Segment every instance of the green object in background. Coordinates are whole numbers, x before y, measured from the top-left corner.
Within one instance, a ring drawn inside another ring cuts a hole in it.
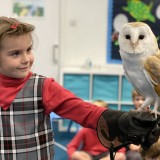
[[[123,10],[127,11],[135,20],[136,18],[136,21],[143,21],[147,20],[154,23],[155,22],[155,18],[151,12],[153,5],[153,1],[148,5],[143,2],[140,0],[127,0],[127,6],[122,8],[124,9]]]

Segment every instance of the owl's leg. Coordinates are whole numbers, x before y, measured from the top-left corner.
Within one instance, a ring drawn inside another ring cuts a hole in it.
[[[158,108],[160,104],[160,97],[158,96],[156,96],[153,110],[152,111],[152,112],[155,116],[156,119],[158,114],[159,116],[160,114],[160,112],[158,112]]]
[[[147,110],[149,106],[150,108],[150,106],[154,100],[154,98],[148,97],[146,97],[146,98],[140,109],[141,110],[145,110],[147,107]]]

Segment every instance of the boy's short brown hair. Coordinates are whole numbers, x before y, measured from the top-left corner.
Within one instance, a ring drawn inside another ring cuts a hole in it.
[[[138,96],[143,96],[141,95],[134,89],[132,91],[132,99],[133,101],[135,97]]]
[[[103,107],[108,108],[108,103],[104,102],[106,101],[100,100],[94,100],[92,103],[98,106],[99,106]]]

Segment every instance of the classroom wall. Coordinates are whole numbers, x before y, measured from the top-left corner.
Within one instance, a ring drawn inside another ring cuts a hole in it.
[[[45,17],[41,19],[37,18],[21,18],[25,21],[34,24],[36,27],[36,34],[38,38],[38,45],[35,51],[35,63],[33,69],[33,71],[46,76],[51,76],[58,80],[59,76],[60,67],[64,67],[69,66],[73,68],[79,66],[77,67],[82,67],[86,62],[88,58],[91,60],[94,66],[102,66],[108,68],[108,66],[115,69],[120,69],[118,65],[109,65],[106,62],[107,41],[108,17],[108,0],[45,0]],[[0,10],[0,16],[13,16],[12,11],[12,4],[13,0],[0,0],[0,6],[4,6]],[[54,52],[54,46],[56,46],[55,49],[55,55]]]
[[[106,64],[106,40],[107,34],[106,36],[107,30],[107,15],[108,5],[107,0],[64,0],[63,4],[65,4],[63,9],[62,16],[66,18],[61,18],[62,20],[62,39],[61,37],[62,46],[61,50],[63,54],[62,61],[62,65],[83,65],[88,58],[95,64],[99,64],[103,65]]]

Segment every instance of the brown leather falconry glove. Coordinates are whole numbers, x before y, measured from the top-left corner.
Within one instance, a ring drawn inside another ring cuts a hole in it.
[[[98,122],[97,129],[98,136],[100,141],[106,148],[110,148],[111,144],[112,143],[115,147],[127,142],[132,143],[137,145],[140,144],[144,149],[148,149],[151,145],[157,141],[160,135],[160,121],[158,116],[157,120],[150,112],[146,111],[133,111],[127,112],[115,110],[108,109],[102,114]]]

